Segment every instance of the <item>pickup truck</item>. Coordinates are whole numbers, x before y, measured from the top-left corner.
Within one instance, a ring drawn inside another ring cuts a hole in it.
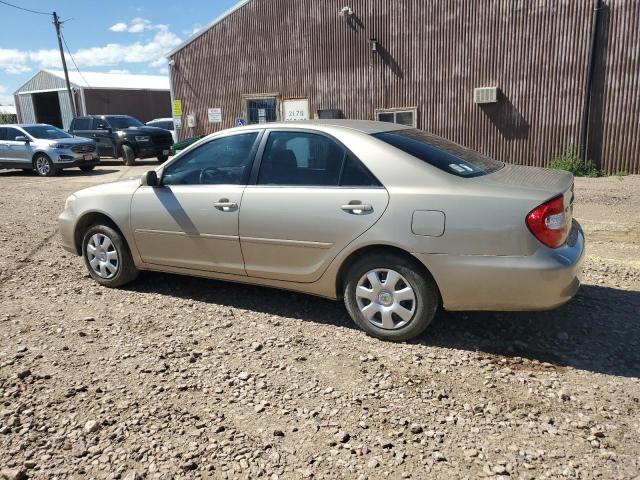
[[[142,159],[156,157],[161,164],[168,159],[173,140],[170,132],[165,129],[147,126],[135,118],[127,115],[93,115],[73,118],[68,132],[73,135],[88,138],[96,142],[99,155],[105,157],[122,158],[125,164],[129,166],[134,165],[136,157]]]

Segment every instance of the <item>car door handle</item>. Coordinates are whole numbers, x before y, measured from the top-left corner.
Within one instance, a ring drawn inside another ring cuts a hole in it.
[[[372,205],[366,204],[347,204],[341,206],[341,209],[349,213],[354,214],[363,214],[364,212],[368,212],[373,210]]]
[[[225,199],[222,200],[218,202],[214,202],[214,207],[219,210],[226,212],[234,210],[238,208],[238,204],[235,202],[231,202]]]

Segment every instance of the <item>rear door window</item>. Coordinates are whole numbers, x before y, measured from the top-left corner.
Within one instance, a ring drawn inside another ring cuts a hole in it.
[[[346,152],[342,147],[328,137],[312,133],[300,132],[285,132],[275,131],[270,133],[264,151],[257,183],[263,185],[302,186],[338,186],[343,160]]]
[[[26,136],[24,133],[17,129],[9,127],[6,128],[5,136],[4,140],[9,141],[15,141],[15,138],[21,136]]]
[[[473,177],[485,175],[496,171],[503,167],[504,163],[486,156],[445,139],[417,129],[406,129],[373,134],[374,137],[407,153],[439,169],[451,174],[462,177]]]

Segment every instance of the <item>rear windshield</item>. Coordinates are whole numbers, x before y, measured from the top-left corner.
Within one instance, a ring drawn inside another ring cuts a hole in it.
[[[55,127],[48,125],[39,125],[35,126],[28,126],[22,127],[28,134],[37,139],[53,139],[72,138],[73,136]]]
[[[373,136],[423,161],[448,173],[462,177],[474,177],[489,174],[503,167],[504,163],[493,159],[455,143],[442,138],[417,129],[405,129],[401,130],[372,134]]]

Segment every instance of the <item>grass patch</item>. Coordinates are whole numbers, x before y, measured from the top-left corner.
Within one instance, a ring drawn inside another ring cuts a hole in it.
[[[574,176],[583,177],[599,177],[603,176],[603,173],[592,160],[581,160],[576,153],[570,150],[561,155],[552,158],[549,164],[549,168],[568,171],[572,173]]]

